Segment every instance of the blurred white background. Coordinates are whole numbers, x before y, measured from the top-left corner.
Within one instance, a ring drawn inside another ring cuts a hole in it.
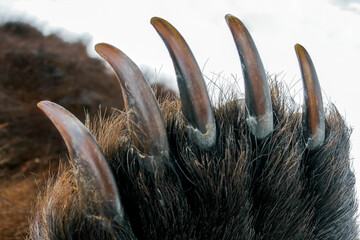
[[[205,75],[212,79],[213,72],[227,78],[234,75],[240,78],[242,74],[237,52],[231,35],[224,18],[226,14],[230,13],[238,17],[245,23],[252,35],[267,71],[272,74],[280,74],[280,78],[292,86],[291,93],[297,93],[296,99],[302,99],[302,90],[301,77],[294,49],[294,43],[300,43],[308,50],[316,67],[325,102],[334,102],[353,130],[352,139],[352,158],[358,181],[360,177],[360,105],[355,98],[359,96],[360,42],[360,0],[260,0],[256,1],[234,0],[223,1],[207,0],[184,0],[180,1],[158,0],[144,1],[138,0],[127,1],[117,0],[110,1],[74,0],[0,0],[0,22],[17,19],[30,22],[39,27],[46,34],[57,32],[68,41],[74,41],[80,38],[87,43],[91,55],[96,56],[93,47],[96,42],[109,42],[123,51],[139,65],[147,65],[154,70],[175,79],[172,63],[164,44],[150,23],[151,17],[158,16],[166,19],[179,30],[187,41]],[[357,183],[358,194],[360,184]]]

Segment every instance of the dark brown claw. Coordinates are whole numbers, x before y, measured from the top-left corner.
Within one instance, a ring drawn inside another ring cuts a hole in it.
[[[269,89],[263,65],[255,45],[248,31],[242,22],[237,18],[229,14],[225,18],[230,29],[237,47],[241,62],[245,84],[245,98],[248,114],[247,122],[250,129],[254,136],[259,139],[263,139],[273,132],[273,117],[272,104],[270,94],[270,89]]]
[[[133,61],[117,48],[105,43],[100,43],[95,46],[95,50],[109,63],[114,70],[122,90],[126,109],[131,113],[131,117],[130,122],[133,145],[139,152],[141,154],[150,159],[155,158],[154,160],[157,161],[163,157],[168,158],[169,150],[165,126],[159,107],[150,87]]]
[[[175,68],[182,106],[182,111],[190,124],[189,128],[190,135],[201,148],[208,148],[213,146],[216,140],[216,126],[212,109],[205,83],[202,74],[194,57],[189,47],[182,36],[180,34],[172,25],[165,20],[157,17],[153,17],[150,21],[164,42],[167,47],[173,62]]]
[[[58,130],[65,142],[71,159],[74,164],[77,168],[78,172],[76,176],[78,182],[80,186],[79,189],[84,191],[93,192],[94,188],[98,192],[106,206],[111,206],[111,210],[116,212],[119,216],[120,221],[124,219],[124,213],[115,181],[108,164],[101,150],[96,141],[84,125],[73,115],[61,106],[49,101],[40,101],[37,105],[47,116],[53,123]]]
[[[312,150],[317,148],[323,144],[325,137],[325,119],[324,114],[322,97],[320,85],[318,79],[315,68],[309,55],[305,48],[299,44],[295,44],[295,48],[301,70],[302,77],[303,81],[304,91],[304,121],[307,141],[307,145],[308,149]]]

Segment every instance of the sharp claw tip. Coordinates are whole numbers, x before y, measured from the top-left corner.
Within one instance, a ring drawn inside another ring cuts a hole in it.
[[[37,107],[41,109],[43,104],[44,104],[44,101],[41,101],[37,103]]]
[[[306,52],[305,48],[300,44],[297,43],[297,45],[296,43],[294,47],[296,52],[298,54],[301,52]]]
[[[228,25],[229,25],[230,21],[234,19],[235,17],[234,16],[230,14],[226,14],[225,17],[225,19]]]
[[[107,61],[119,52],[120,52],[120,50],[110,44],[106,43],[99,43],[95,45],[95,51],[103,58]]]
[[[42,100],[44,101],[41,101],[37,103],[37,107],[43,111],[44,111],[44,109],[45,107],[50,105],[52,102],[46,100]]]
[[[101,55],[102,50],[107,46],[110,46],[108,44],[104,43],[97,43],[94,48],[97,53]]]
[[[225,19],[227,23],[227,25],[231,28],[229,29],[238,28],[241,26],[241,28],[246,28],[243,22],[238,18],[231,14],[227,14],[225,17]],[[238,27],[235,27],[236,26]]]
[[[227,20],[234,18],[235,18],[235,16],[231,14],[226,14],[225,17],[226,21]]]
[[[150,21],[151,24],[153,25],[162,20],[161,18],[157,17],[152,17]]]

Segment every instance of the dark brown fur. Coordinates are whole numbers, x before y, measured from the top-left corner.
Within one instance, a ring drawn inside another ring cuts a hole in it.
[[[217,126],[217,146],[207,150],[200,149],[189,141],[179,101],[173,97],[167,100],[162,97],[160,106],[165,120],[174,169],[165,169],[150,173],[143,166],[142,161],[131,147],[125,112],[117,111],[93,121],[88,121],[88,125],[106,155],[117,182],[121,197],[130,226],[119,224],[113,213],[99,207],[101,200],[96,192],[86,192],[79,190],[75,177],[76,167],[64,165],[42,190],[34,204],[30,220],[30,239],[238,239],[357,239],[357,228],[355,218],[357,207],[354,190],[355,178],[350,168],[349,149],[350,131],[334,106],[328,108],[326,118],[326,142],[320,149],[311,152],[306,149],[299,109],[282,89],[281,85],[274,79],[271,92],[273,104],[275,131],[263,141],[256,140],[250,133],[245,121],[245,111],[242,100],[222,95],[219,106],[214,109]],[[35,181],[31,180],[27,184],[23,175],[28,176],[31,170],[40,175],[47,173],[49,160],[64,152],[65,146],[59,144],[58,134],[45,117],[41,116],[34,106],[37,101],[47,99],[60,102],[71,111],[77,113],[71,106],[77,107],[79,119],[83,114],[80,105],[87,105],[93,114],[99,102],[105,103],[107,94],[102,95],[97,92],[100,88],[98,79],[105,76],[102,63],[86,57],[85,48],[77,53],[67,44],[58,52],[48,49],[61,49],[56,47],[45,48],[46,43],[21,51],[17,48],[27,43],[14,44],[7,54],[26,54],[23,58],[17,56],[9,59],[23,59],[27,64],[18,66],[10,61],[8,69],[0,69],[2,77],[14,73],[11,78],[0,79],[2,101],[11,100],[12,108],[0,115],[1,146],[9,146],[2,152],[0,174],[1,178],[0,217],[5,222],[0,224],[1,237],[26,235],[24,220],[27,215],[29,201],[34,195]],[[114,90],[109,100],[111,106],[116,106],[113,96],[121,96],[115,79],[111,79],[104,91]],[[94,85],[90,95],[95,103],[88,105],[78,94],[89,86],[88,80]],[[42,38],[40,33],[27,34],[16,24],[10,28],[15,35],[19,33]],[[40,65],[50,61],[60,61],[50,67],[38,68],[37,57],[41,57]],[[66,72],[62,67],[71,57],[77,57]],[[97,66],[99,75],[97,79],[87,71]],[[60,40],[54,36],[49,36],[49,44]],[[17,78],[15,73],[27,70],[22,77]],[[41,54],[43,50],[52,52],[51,57]],[[3,62],[8,62],[7,55],[2,55]],[[74,88],[62,88],[77,83]],[[59,68],[64,74],[59,79]],[[20,96],[27,96],[26,102]],[[29,144],[23,140],[32,139]],[[33,67],[23,68],[34,63]],[[99,100],[97,93],[104,98]],[[26,199],[21,208],[22,199]],[[1,55],[5,50],[0,48]]]
[[[272,85],[272,97],[275,120],[275,131],[263,141],[255,140],[249,131],[245,121],[245,111],[241,101],[234,99],[214,109],[218,134],[216,146],[205,152],[192,144],[186,133],[186,124],[182,115],[179,101],[166,101],[161,106],[167,129],[171,152],[171,161],[176,168],[150,173],[143,167],[142,160],[129,147],[126,113],[120,111],[111,117],[95,121],[91,128],[111,165],[131,227],[118,225],[113,218],[113,214],[104,212],[98,206],[100,201],[94,192],[79,193],[74,176],[70,179],[68,170],[61,174],[44,192],[37,203],[31,225],[31,238],[36,239],[76,239],[80,237],[88,239],[106,238],[113,239],[320,239],[356,239],[357,229],[355,218],[357,205],[354,190],[355,178],[350,169],[349,150],[349,141],[350,131],[334,106],[328,107],[326,121],[326,142],[320,149],[310,152],[306,149],[301,122],[302,116],[297,106],[289,104],[293,102],[282,90],[281,86],[275,80]],[[130,234],[132,228],[134,235]]]

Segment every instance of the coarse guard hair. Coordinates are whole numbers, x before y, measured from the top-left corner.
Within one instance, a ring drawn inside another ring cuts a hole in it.
[[[334,106],[324,109],[319,82],[312,60],[304,47],[296,43],[295,48],[301,71],[304,93],[304,104],[302,112],[290,104],[289,97],[276,80],[269,80],[253,40],[243,23],[233,15],[226,15],[226,19],[240,56],[245,85],[245,99],[229,99],[216,107],[212,107],[202,73],[188,45],[178,31],[169,22],[157,17],[152,18],[151,22],[168,49],[174,64],[180,95],[179,99],[157,102],[151,89],[134,62],[120,50],[106,43],[96,44],[95,49],[112,67],[120,84],[126,111],[115,111],[111,117],[97,119],[86,127],[67,110],[53,102],[43,101],[37,105],[53,123],[65,141],[71,161],[71,168],[64,171],[43,190],[35,203],[30,224],[30,239],[357,239],[355,178],[351,168],[349,153],[349,142],[350,130]]]

